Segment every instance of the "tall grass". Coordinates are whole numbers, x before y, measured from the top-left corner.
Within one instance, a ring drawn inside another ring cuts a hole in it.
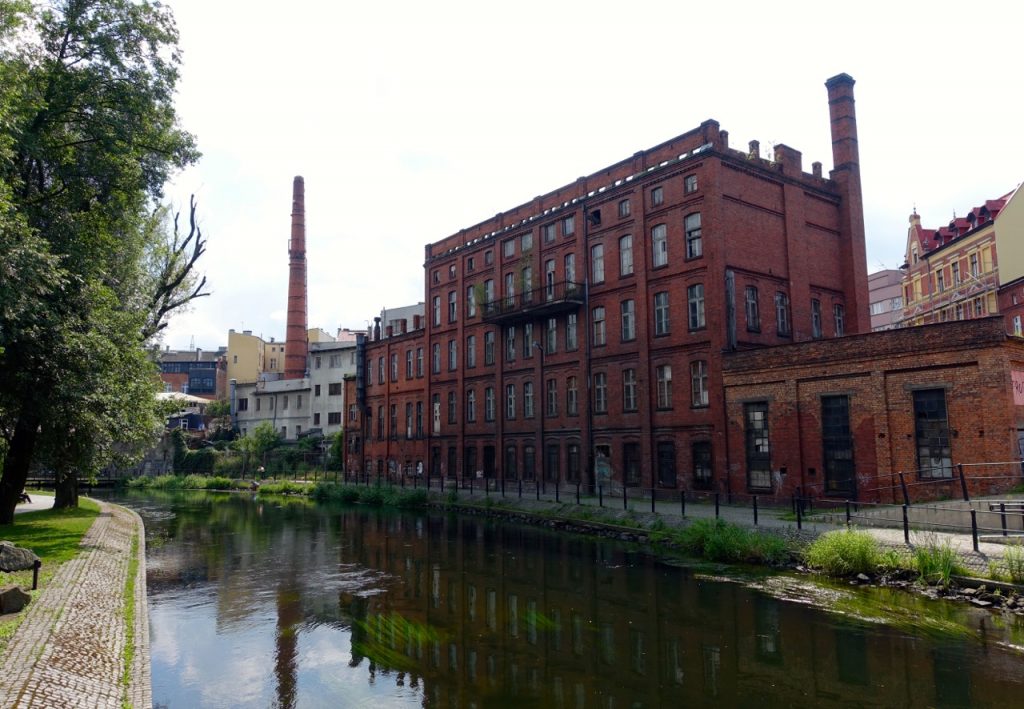
[[[825,534],[813,541],[804,552],[805,563],[832,576],[844,576],[861,573],[874,573],[883,561],[876,539],[868,532],[853,530],[837,530]]]
[[[934,583],[944,586],[949,585],[951,575],[966,573],[960,561],[957,553],[948,540],[940,542],[933,536],[925,539],[924,543],[915,547],[911,556],[911,563],[921,576],[921,580],[927,583]]]
[[[369,487],[332,483],[320,483],[312,487],[310,493],[313,498],[319,501],[332,501],[348,503],[357,503],[373,506],[381,506],[405,508],[415,508],[427,506],[428,496],[426,490],[413,490],[390,487]]]
[[[787,560],[790,554],[789,545],[781,538],[772,534],[753,531],[719,519],[713,520],[702,519],[694,522],[681,530],[670,534],[669,538],[676,542],[689,553],[713,561],[778,564]]]

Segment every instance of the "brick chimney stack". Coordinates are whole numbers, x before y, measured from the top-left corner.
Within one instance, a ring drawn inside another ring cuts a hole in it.
[[[307,285],[305,247],[304,177],[296,176],[293,181],[293,203],[291,217],[291,236],[289,242],[289,277],[284,372],[284,379],[298,379],[305,376],[307,367],[308,349],[307,320]]]
[[[840,208],[840,247],[843,255],[842,272],[844,290],[850,299],[845,303],[846,330],[849,334],[870,332],[869,296],[868,292],[864,219],[854,96],[854,79],[844,72],[825,81],[828,95],[834,165],[830,176],[843,196]]]

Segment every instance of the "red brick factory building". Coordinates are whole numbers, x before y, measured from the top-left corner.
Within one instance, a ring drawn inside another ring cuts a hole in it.
[[[714,120],[425,247],[425,323],[398,338],[372,335],[365,344],[365,393],[349,420],[348,458],[360,459],[365,471],[423,461],[433,475],[457,475],[592,482],[608,478],[644,487],[757,490],[762,482],[728,466],[723,361],[725,353],[869,331],[865,245],[852,78],[842,73],[826,81],[835,167],[826,175],[817,161],[805,172],[800,151],[778,144],[771,159],[763,158],[756,140],[744,151],[730,147],[728,134]],[[398,438],[410,442],[397,461],[393,449]],[[423,348],[423,374],[416,369],[418,349]]]

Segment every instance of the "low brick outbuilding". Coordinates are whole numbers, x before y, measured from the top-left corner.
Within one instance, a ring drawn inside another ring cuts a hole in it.
[[[1000,316],[879,332],[731,353],[723,359],[723,378],[726,406],[728,486],[732,491],[786,498],[794,494],[885,502],[901,501],[900,471],[913,502],[961,495],[960,470],[971,493],[1004,491],[1021,482],[1021,442],[1024,438],[1024,340],[1007,335]]]

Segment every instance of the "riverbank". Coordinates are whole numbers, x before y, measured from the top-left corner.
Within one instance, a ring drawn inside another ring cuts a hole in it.
[[[142,521],[135,512],[107,503],[100,503],[100,512],[81,541],[81,552],[60,566],[24,612],[23,618],[0,658],[0,707],[29,707],[86,706],[95,707],[149,707],[153,704],[150,680],[149,626],[146,590],[145,537]]]

